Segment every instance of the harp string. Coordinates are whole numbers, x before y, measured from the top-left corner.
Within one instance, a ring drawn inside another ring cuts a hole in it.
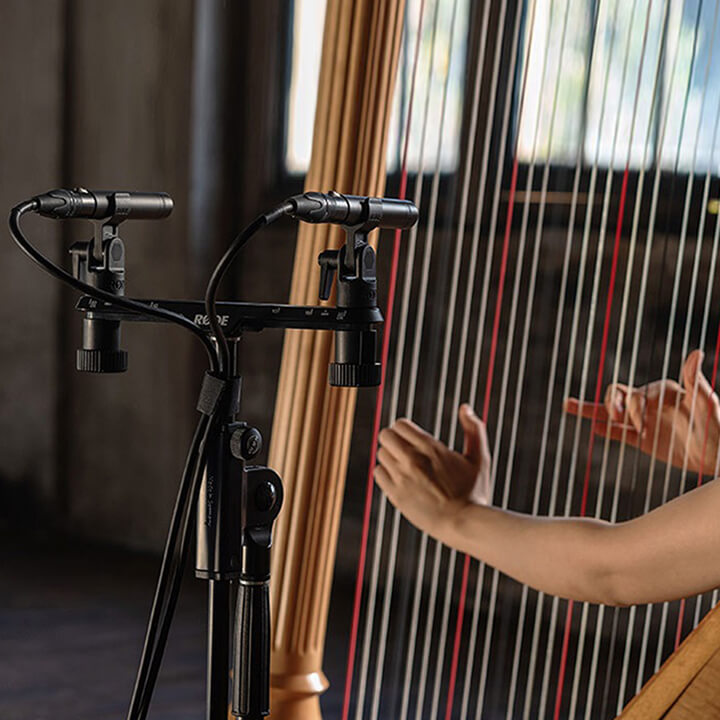
[[[421,274],[421,280],[417,302],[419,308],[423,310],[416,323],[411,359],[410,388],[407,404],[407,416],[411,418],[413,414],[424,321],[424,309],[426,304],[433,246],[441,170],[441,154],[450,82],[450,70],[453,59],[451,55],[445,59],[445,78],[436,151],[436,165],[430,195],[430,206],[428,214],[428,229],[426,235]],[[416,716],[420,717],[424,699],[428,663],[423,662],[420,676]],[[458,0],[454,0],[450,25],[450,53],[453,46],[453,40],[456,31]],[[388,582],[386,586],[385,610],[388,614],[391,600],[392,582]],[[423,567],[418,567],[417,578],[421,580],[424,575],[425,552],[421,552]],[[431,606],[433,610],[437,594],[437,587],[431,583]],[[431,632],[429,620],[426,626],[425,647],[429,647]],[[398,539],[396,533],[392,541],[395,554]],[[427,544],[427,538],[424,533],[420,543]],[[422,583],[416,585],[415,590],[422,592]],[[380,686],[381,675],[378,675],[377,680]]]
[[[719,213],[715,230],[709,268],[699,347],[703,349],[705,345],[713,283],[715,276],[715,268],[717,248],[718,231],[720,231],[720,215]],[[714,151],[718,137],[718,130],[720,126],[720,98],[719,96],[711,145],[711,157],[706,176],[700,221],[699,238],[704,231],[712,174]],[[700,620],[702,601],[703,596],[700,596],[696,604],[695,616],[693,622],[693,628],[697,627]],[[717,478],[720,471],[720,449],[719,447],[716,457],[712,478]],[[692,427],[697,393],[697,380],[694,389],[690,418],[690,424]],[[715,606],[717,590],[711,596],[710,607]]]
[[[622,356],[627,308],[644,185],[649,156],[652,114],[648,123],[643,159],[638,179],[626,279],[618,340],[615,355],[616,359],[613,373],[612,384],[617,384],[619,377],[619,364]],[[652,231],[647,238],[641,277],[641,282],[630,363],[630,368],[627,383],[631,388],[634,384],[640,333],[647,286],[647,279],[652,243]],[[618,508],[623,466],[627,428],[623,427],[619,448],[610,518],[613,523],[618,520]],[[617,713],[622,710],[622,698],[624,697],[636,606],[629,611],[627,638],[619,687]],[[662,23],[663,33],[658,48],[658,54],[651,106],[656,108],[659,74],[665,46],[668,9],[667,1],[664,6]],[[591,688],[596,684],[597,659],[602,638],[602,617],[605,608],[600,608],[595,631],[592,671],[588,683]],[[602,495],[607,467],[610,442],[609,426],[603,449],[603,459],[601,475],[601,489],[598,498],[602,503]],[[670,101],[670,95],[663,115],[660,144],[662,145]],[[577,679],[579,674],[577,666],[573,692],[576,693]],[[657,194],[653,198],[653,207],[656,208]],[[656,181],[660,179],[656,167]]]
[[[565,6],[553,93],[551,113],[548,129],[549,141],[542,179],[540,200],[536,225],[530,285],[525,315],[520,365],[513,416],[509,454],[505,476],[505,486],[510,487],[516,444],[520,407],[525,370],[530,326],[532,315],[540,247],[543,235],[543,226],[549,178],[550,162],[554,145],[555,134],[554,130],[559,96],[560,76],[566,43],[569,13],[571,2],[569,0]],[[507,699],[506,719],[511,720],[514,713],[521,646],[528,594],[528,586],[523,584],[514,649],[510,683]],[[541,114],[538,109],[533,149],[532,164],[536,159]],[[538,482],[533,501],[532,515],[538,514],[540,484]],[[527,207],[532,183],[528,181],[528,191],[526,195],[524,223],[527,221]],[[567,273],[563,273],[566,283]],[[564,288],[560,296],[564,296]]]
[[[469,398],[476,405],[481,347],[488,302],[491,270],[498,216],[501,181],[503,173],[503,161],[508,133],[512,95],[511,82],[506,89],[494,192],[486,255],[475,349],[471,374]],[[445,712],[447,718],[451,717],[454,703],[455,685],[459,663],[460,644],[467,592],[470,564],[470,556],[464,556],[454,638],[450,666],[450,679]],[[466,686],[472,674],[478,623],[479,599],[482,591],[484,564],[480,563],[476,585],[476,594],[469,646],[473,651],[469,656],[466,671]],[[521,20],[521,14],[516,8],[508,77],[514,77]],[[472,247],[476,247],[479,237],[482,210],[484,206],[484,185],[486,172],[483,168],[482,192],[478,196],[476,224]],[[494,75],[494,84],[497,85],[497,67],[501,54],[503,39],[501,35],[496,48]],[[470,304],[466,302],[463,324],[463,335],[468,325]],[[499,24],[504,30],[507,4],[503,2]],[[456,380],[456,396],[458,395],[465,358]],[[502,280],[499,285],[496,303],[500,305],[502,298]],[[491,345],[491,366],[494,361],[494,354],[497,341],[496,337]],[[487,130],[494,124],[494,112],[488,115]],[[467,704],[464,696],[461,711],[462,718],[467,714]],[[483,407],[482,418],[487,419],[487,407]],[[451,431],[454,436],[456,425],[451,424]],[[465,301],[472,301],[469,290]],[[490,140],[490,134],[486,131],[486,141]],[[516,181],[517,168],[512,172]],[[491,381],[490,370],[487,379]],[[493,91],[493,111],[495,94]],[[474,275],[470,283],[474,283]]]
[[[537,158],[541,115],[539,106],[545,91],[550,44],[549,40],[552,23],[548,22],[546,31],[534,130],[531,157],[529,165],[517,255],[503,370],[493,456],[499,458],[513,348],[513,344],[528,227],[531,194]],[[521,388],[523,382],[529,332],[537,273],[543,212],[547,188],[547,172],[550,154],[548,154],[544,172],[543,196],[534,243],[522,343],[520,357],[508,463],[506,469],[501,506],[504,510],[508,507],[513,450],[516,438]],[[499,574],[497,570],[493,569],[483,648],[476,716],[480,716],[483,710],[489,663],[489,658],[495,620]],[[516,139],[515,158],[523,123],[527,122],[527,107],[523,107],[519,116]],[[558,85],[556,80],[553,101],[553,114],[550,125],[550,137],[552,138],[555,113],[557,106]],[[524,74],[530,66],[533,37],[531,37],[526,56]],[[509,208],[505,234],[510,232],[512,224],[512,212]],[[494,462],[491,485],[495,487],[498,463]],[[568,13],[566,5],[562,44],[564,45]],[[533,34],[535,9],[531,21],[531,32]],[[522,85],[528,84],[525,78]]]
[[[681,233],[681,242],[683,242],[687,234],[691,198],[693,191],[700,135],[707,94],[709,75],[713,56],[715,32],[717,27],[718,13],[718,1],[715,6],[712,30],[710,34],[711,39],[704,79],[702,97],[695,138],[691,171],[688,177]],[[684,358],[687,354],[692,311],[694,304],[695,291],[701,246],[701,235],[698,235],[691,284],[689,310],[686,320],[681,357]],[[684,597],[680,602],[676,628],[674,649],[678,648],[681,640],[686,600]],[[706,430],[697,487],[702,484],[703,468],[707,439],[707,425],[709,418],[709,413],[706,422]],[[682,473],[679,495],[684,493],[686,488],[686,473]],[[670,454],[671,458],[675,439],[674,424],[673,422],[670,440]],[[673,418],[677,416],[680,398],[676,398],[673,411]],[[666,478],[669,477],[671,465],[669,462],[666,466]],[[697,377],[694,383],[693,396],[697,391]],[[686,443],[684,450],[686,464],[688,447]],[[715,376],[713,372],[712,385],[714,392]]]
[[[702,14],[703,0],[699,1],[697,8],[693,38],[692,55],[685,89],[682,114],[673,166],[670,194],[671,201],[668,205],[665,221],[665,231],[662,268],[664,268],[670,237],[670,206],[674,197],[681,153],[682,140],[684,136],[691,88],[697,60],[699,27]],[[661,377],[667,377],[668,372],[677,304],[677,297],[682,271],[682,261],[684,254],[684,239],[681,235],[678,252],[673,284],[673,290],[667,336],[666,334]],[[664,645],[670,603],[663,603],[662,607],[655,658],[655,672],[659,669],[663,657]],[[648,485],[654,482],[659,432],[659,424],[654,435],[648,477]],[[666,474],[662,492],[662,504],[668,501],[670,493],[669,476]],[[653,336],[651,359],[651,366],[653,366],[656,342],[659,326],[656,321]],[[659,396],[659,407],[663,406],[665,398],[665,389],[662,385]],[[663,279],[659,278],[658,289]]]
[[[656,109],[665,40],[663,31],[657,50],[649,112],[645,129],[643,158],[638,175],[632,224],[615,351],[615,358],[611,383],[616,384],[619,378],[620,364],[623,353],[626,326],[643,192],[650,148],[651,132]],[[579,699],[580,682],[583,665],[589,610],[589,603],[583,603],[582,607],[578,645],[575,661],[570,700],[570,717],[574,717]],[[587,681],[588,695],[597,682],[598,657],[602,638],[603,608],[598,608],[589,677]],[[643,42],[631,131],[626,162],[628,168],[636,125],[638,99],[652,10],[652,2],[648,7]],[[610,425],[605,436],[600,476],[594,514],[596,518],[601,518],[610,444]],[[611,523],[617,520],[622,461],[626,431],[625,426],[621,442],[610,516]],[[638,301],[640,309],[644,306],[650,245],[648,241]],[[670,1],[665,0],[661,25],[664,29]],[[630,379],[634,376],[634,370],[637,354],[636,344],[631,361]],[[635,333],[637,338],[641,324],[642,312],[636,314]],[[586,701],[586,714],[592,706],[592,696]],[[634,380],[628,379],[630,386]]]
[[[400,528],[400,514],[397,509],[393,508],[385,581],[385,588],[379,634],[370,718],[376,718],[379,712],[383,672],[385,661],[387,637],[395,569],[397,562],[398,540]],[[397,417],[403,356],[407,332],[407,321],[412,283],[412,271],[417,239],[417,225],[412,230],[411,240],[406,262],[404,287],[394,373],[390,404],[389,421],[393,422]],[[439,1],[435,6],[430,54],[426,84],[428,89],[425,102],[420,152],[421,158],[415,191],[415,203],[419,206],[422,198],[423,180],[425,169],[424,155],[427,135],[429,107],[431,94],[432,72],[435,61],[435,52],[440,6]],[[382,518],[378,518],[378,530],[373,557],[373,571],[370,585],[373,601],[377,593],[385,513],[388,501],[382,496]],[[369,661],[370,642],[374,634],[374,601],[372,612],[368,610],[365,634],[365,645],[363,670],[366,675]],[[407,413],[411,414],[414,403],[418,367],[414,366],[412,374]],[[418,306],[416,324],[422,326],[425,308],[423,303]],[[420,46],[422,21],[418,33],[418,50]]]
[[[463,187],[461,196],[449,299],[448,304],[448,316],[443,343],[442,361],[438,389],[438,399],[433,430],[434,437],[440,437],[449,369],[449,363],[455,319],[455,311],[459,286],[464,234],[469,198],[470,185],[479,112],[480,91],[482,86],[489,21],[490,2],[484,4],[481,33],[477,56],[474,86],[464,172]],[[446,637],[456,557],[456,552],[451,549],[448,563],[447,578],[441,627],[442,634],[437,655],[439,659],[437,663],[434,683],[431,716],[436,716],[441,686]],[[456,418],[453,414],[448,443],[449,447],[455,447]],[[456,670],[451,672],[449,683],[451,695],[455,684]],[[439,565],[434,564],[431,583],[436,585],[438,578],[434,571],[439,571]],[[457,393],[462,379],[462,371],[460,368],[455,383]],[[470,264],[469,276],[474,277],[475,259]],[[459,642],[456,631],[455,642]]]
[[[659,132],[656,150],[655,172],[649,218],[645,257],[643,265],[641,301],[637,314],[639,321],[636,325],[628,384],[634,386],[644,310],[645,290],[647,283],[651,252],[654,240],[660,185],[662,174],[659,166],[665,144],[666,132],[674,88],[678,78],[679,42],[682,24],[678,22],[678,30],[670,75],[670,83],[667,102]],[[639,692],[644,680],[643,669],[645,665],[653,606],[649,605],[646,610],[636,681],[636,692]],[[646,487],[643,512],[648,513],[651,507],[652,481],[650,477]],[[636,486],[638,450],[636,448],[633,472],[633,486]],[[621,444],[620,461],[624,458],[625,445]],[[649,365],[653,366],[654,343]],[[662,273],[658,274],[658,292],[660,287]],[[657,329],[657,323],[651,335],[655,336]],[[619,462],[618,472],[623,468]],[[662,266],[664,266],[664,252]]]
[[[383,669],[385,661],[387,634],[392,589],[397,557],[397,546],[400,523],[400,512],[393,508],[390,545],[386,569],[385,587],[377,654],[370,717],[376,718],[379,711]],[[375,608],[387,501],[381,492],[378,497],[380,502],[369,592],[370,601],[366,616],[362,669],[363,691],[358,702],[356,717],[361,719],[365,696],[365,679],[368,673],[370,646],[374,631]],[[390,407],[390,423],[396,419],[399,396],[399,384],[406,329],[412,273],[412,263],[414,259],[417,235],[417,225],[412,230],[410,249],[407,255],[407,263],[400,321],[399,346],[396,358],[396,370],[393,380]],[[431,92],[439,12],[439,1],[435,7],[428,73],[426,83],[427,91],[424,112],[420,153],[421,157],[416,186],[416,205],[421,204],[424,170],[424,151],[426,142],[428,112]],[[413,69],[413,94],[417,71],[425,2],[421,4]],[[418,322],[422,323],[423,305],[418,310]],[[405,142],[407,146],[409,140],[410,125],[407,125]],[[413,380],[412,395],[414,399],[415,384]],[[377,448],[377,437],[373,443]]]
[[[376,463],[377,443],[381,420],[386,374],[383,370],[380,388],[378,388],[374,421],[363,522],[363,532],[357,570],[351,631],[346,668],[346,675],[343,700],[342,720],[346,720],[349,716],[356,645],[359,628],[365,560],[370,524],[370,513],[374,488],[373,472]],[[425,0],[420,0],[419,19],[414,58],[401,165],[401,177],[399,197],[404,199],[407,185],[407,161],[414,102],[419,52],[424,16]],[[386,368],[389,352],[390,332],[393,318],[392,311],[394,302],[398,268],[401,232],[397,230],[394,237],[393,253],[387,303],[387,314],[382,349],[382,366]],[[382,514],[387,502],[386,498],[380,493],[379,501]],[[382,524],[378,524],[378,534],[381,534]],[[406,313],[401,313],[402,320]]]
[[[477,405],[477,397],[482,341],[487,314],[491,272],[497,227],[501,184],[512,97],[512,83],[508,83],[503,111],[501,136],[490,220],[476,341],[470,380],[469,396],[473,404]],[[450,664],[450,684],[448,690],[445,716],[447,720],[451,717],[455,698],[455,686],[457,675],[470,567],[470,556],[465,556],[463,560],[460,592],[455,622],[455,635]],[[465,717],[468,711],[470,686],[473,669],[479,619],[479,608],[483,585],[485,564],[480,563],[478,569],[465,677],[465,684],[461,707],[461,717]],[[516,7],[508,78],[514,77],[518,52],[518,45],[522,14]],[[487,421],[489,389],[492,382],[492,372],[497,344],[497,336],[494,330],[490,351],[490,365],[488,370],[485,401],[482,412],[483,419]],[[507,248],[504,243],[496,302],[497,310],[501,307],[507,256]],[[512,205],[518,168],[514,164],[509,211]],[[488,115],[488,127],[494,123],[494,115]],[[521,104],[518,117],[522,118],[522,102],[524,98],[521,91]],[[522,89],[525,85],[526,73],[523,73]],[[480,224],[479,217],[476,227],[479,234]],[[475,236],[474,245],[479,239]]]
[[[457,298],[460,265],[462,258],[462,237],[464,233],[470,186],[470,178],[475,145],[481,87],[484,75],[486,46],[491,4],[486,1],[483,11],[481,38],[478,51],[466,164],[464,186],[461,203],[455,254],[449,316],[451,319],[447,326],[441,376],[440,402],[435,422],[435,435],[439,434],[442,421],[441,405],[444,401]],[[468,265],[468,280],[463,311],[458,359],[453,396],[453,410],[459,406],[468,336],[469,321],[475,277],[481,212],[487,178],[488,162],[492,124],[489,119],[486,123],[485,138],[475,221]],[[504,3],[500,21],[501,33],[497,43],[493,70],[490,108],[488,118],[493,117],[497,86],[500,51],[503,43],[505,8]],[[457,677],[457,663],[452,663],[448,683],[448,694],[445,709],[446,720],[451,717]],[[458,418],[453,412],[450,422],[448,444],[452,449],[455,445]],[[453,640],[453,656],[458,651],[463,623],[457,623]],[[469,563],[463,567],[460,593],[464,596],[467,591]],[[455,552],[451,549],[453,570],[455,562]]]
[[[582,166],[583,143],[578,143],[568,225],[564,253],[562,274],[555,323],[555,327],[546,395],[544,416],[532,514],[538,515],[548,441],[552,404],[554,393],[563,316],[564,302],[566,294]],[[523,720],[530,718],[543,608],[544,593],[538,592],[532,634],[530,655],[525,686],[525,700],[523,708]],[[596,46],[597,27],[601,2],[595,3],[595,11],[590,30],[590,46],[588,56],[588,69],[583,93],[585,103],[594,65]],[[558,493],[559,471],[556,463],[550,490],[550,514],[554,514]],[[578,302],[576,300],[574,318],[571,333],[569,358],[573,358],[576,339]],[[584,244],[581,255],[577,298],[581,295],[587,244]],[[560,417],[559,438],[556,449],[559,455],[567,416],[563,413]],[[516,642],[516,648],[521,645],[525,614],[521,613]],[[602,96],[601,118],[604,117],[604,101],[607,89],[608,65]],[[528,588],[524,585],[521,602],[521,609],[527,601]],[[565,396],[569,393],[570,372],[566,376]],[[584,115],[580,138],[584,136]],[[554,638],[554,628],[549,635]],[[615,44],[612,36],[611,47]]]
[[[635,381],[640,337],[646,297],[648,274],[654,237],[654,230],[661,173],[656,162],[651,205],[649,226],[646,241],[641,277],[641,281],[627,384],[633,388]],[[621,675],[618,704],[624,695],[636,609],[634,605],[629,612],[627,639]],[[637,235],[637,227],[641,205],[641,198],[649,155],[649,134],[648,132],[638,189],[638,196],[633,223],[633,235]],[[613,514],[617,517],[618,492],[624,463],[625,452],[626,428],[624,428],[619,446],[615,485],[616,490],[613,502]],[[658,146],[662,151],[673,92],[669,92],[664,110],[661,114],[661,121],[658,139]],[[675,79],[678,55],[677,49],[679,41],[681,25],[678,25],[678,33],[675,46],[676,50],[673,61],[673,68],[670,75],[672,88]],[[662,44],[664,49],[667,34],[668,7],[666,3],[662,26],[663,30]],[[590,678],[590,684],[594,686],[595,672],[597,661],[597,650],[593,650],[594,670]],[[601,628],[601,623],[596,627],[595,648],[599,649]],[[630,493],[631,502],[635,487],[635,473],[633,473],[633,480]],[[648,486],[646,497],[647,506],[645,512],[649,510],[650,495]],[[612,381],[617,383],[617,375]],[[662,49],[661,57],[665,54]],[[608,445],[606,440],[605,452]]]
[[[597,136],[589,182],[587,204],[582,239],[576,292],[571,325],[570,343],[563,394],[565,398],[570,394],[583,293],[590,232],[591,228],[598,169],[601,136],[600,131],[605,121],[611,64],[617,35],[617,22],[618,2],[614,7],[611,39],[605,71]],[[554,596],[551,605],[548,636],[542,677],[538,717],[544,720],[548,703],[549,681],[555,642],[559,600]],[[562,462],[562,453],[566,424],[566,416],[563,412],[560,419],[557,447],[553,471],[549,515],[555,515],[559,492],[559,479]],[[529,678],[525,713],[529,714],[538,645],[543,596],[541,595],[538,602],[531,654],[531,664],[532,674]],[[571,469],[567,477],[572,479],[577,459],[577,442],[574,442],[571,458]],[[587,370],[585,359],[582,375],[580,397],[584,397]],[[594,325],[595,299],[590,306],[589,326]],[[566,501],[565,514],[569,514],[572,490],[571,483]],[[597,298],[598,273],[596,268],[594,287],[591,294],[593,298]],[[598,243],[598,257],[602,258],[602,245]],[[574,232],[574,225],[569,225],[568,230],[569,236]],[[604,238],[601,232],[600,238],[601,244]],[[583,159],[580,153],[579,162]]]
[[[496,101],[498,96],[498,84],[500,63],[505,36],[507,2],[502,0],[498,21],[499,33],[495,45],[488,112],[486,122],[480,175],[468,266],[468,282],[466,288],[459,344],[458,359],[453,396],[453,408],[459,405],[465,368],[466,352],[469,335],[471,309],[474,292],[480,233],[485,200]],[[457,674],[457,663],[451,663],[448,694],[446,706],[446,719],[452,712]],[[470,685],[469,677],[466,673],[460,714],[462,718],[466,717],[468,708]],[[450,448],[455,446],[458,419],[455,414],[450,415],[449,442]],[[464,561],[461,585],[461,593],[466,592],[469,566],[469,561]],[[458,651],[462,622],[456,622],[453,652],[453,657]],[[476,635],[477,619],[475,619],[470,639],[469,657],[473,657]],[[489,268],[486,257],[486,271],[484,277],[482,294],[486,298],[489,281]],[[487,253],[490,257],[492,253],[489,244]],[[459,230],[463,231],[465,225],[461,224]],[[470,398],[474,396],[474,390],[471,390]],[[491,3],[486,3],[488,11]]]
[[[647,644],[644,638],[641,646],[637,677],[636,680],[636,686],[638,690],[642,683],[643,674],[647,649]],[[629,643],[627,640],[625,650],[623,661],[623,669],[621,672],[621,685],[618,700],[618,707],[622,707],[624,696],[624,678],[626,671],[624,666],[629,661]],[[643,633],[645,639],[649,634],[649,628],[652,611],[652,606],[646,607],[646,621]],[[694,305],[694,286],[696,282],[696,271],[694,268],[691,288],[689,313],[691,313]],[[684,357],[687,352],[687,333],[690,331],[688,325],[686,325],[685,337],[686,339],[683,344],[682,356]],[[613,629],[613,634],[611,640],[611,653],[614,648],[615,642],[616,624],[614,616]],[[649,481],[646,496],[646,512],[649,508],[649,502],[651,486]],[[666,242],[663,254],[665,256],[669,231],[669,227],[666,230]],[[683,254],[678,256],[678,269],[683,260],[684,251]],[[664,637],[666,627],[662,624],[661,634],[660,638]],[[681,235],[686,235],[686,221],[684,221],[683,228]],[[632,621],[636,611],[631,610],[629,620]],[[665,488],[669,487],[667,483],[669,475],[666,478]],[[689,206],[686,198],[686,213]],[[662,638],[659,642],[659,647],[662,647]],[[615,656],[611,654],[611,663]],[[683,134],[682,132],[679,139],[682,140]],[[696,252],[699,252],[699,248],[696,246]],[[660,651],[658,649],[658,660]],[[697,262],[698,255],[695,256]],[[669,225],[669,216],[667,219]],[[653,365],[652,359],[650,364]],[[699,7],[698,13],[701,11]],[[633,626],[629,625],[630,629]],[[662,151],[662,144],[660,148]],[[668,342],[670,342],[669,335]]]
[[[407,254],[405,272],[405,284],[400,315],[400,329],[396,354],[390,410],[390,420],[397,418],[397,410],[399,403],[400,382],[402,377],[402,365],[407,332],[407,320],[409,316],[409,308],[412,283],[412,272],[414,260],[417,232],[416,225],[411,236],[411,243]],[[400,717],[404,720],[407,716],[409,705],[412,674],[412,663],[406,663],[403,683],[402,704]],[[422,137],[420,155],[424,158],[425,141],[429,108],[430,94],[428,90],[424,112]],[[422,584],[422,575],[416,574],[415,595],[418,600],[417,608],[413,607],[411,628],[416,627],[419,610],[419,595],[418,584]],[[439,2],[435,8],[431,46],[431,59],[434,53],[439,6]],[[416,197],[420,197],[424,172],[424,161],[417,176]],[[424,562],[426,543],[421,537],[418,560]],[[416,326],[422,323],[424,309],[418,307],[416,315]],[[415,634],[411,629],[408,640],[409,646],[414,646]],[[376,546],[376,564],[380,563],[380,546]],[[429,89],[431,74],[429,74],[427,84]],[[395,509],[393,521],[399,512]]]
[[[384,527],[387,499],[380,492],[379,497],[379,510],[371,575],[369,587],[360,682],[360,686],[356,717],[360,718],[363,710],[370,657],[370,651],[374,627],[375,611]],[[400,317],[399,345],[396,354],[396,372],[394,376],[391,394],[390,415],[391,419],[396,418],[399,396],[400,373],[406,333],[409,300],[412,281],[412,270],[417,241],[417,225],[410,230],[405,272],[405,280]],[[429,108],[433,82],[433,75],[440,3],[436,2],[435,6],[426,81],[426,92],[419,155],[419,165],[414,194],[414,203],[419,206],[422,199],[425,170],[425,154],[428,126]],[[425,309],[423,305],[418,305],[418,322],[422,323],[422,319]],[[412,407],[414,395],[414,383],[411,383],[409,406]],[[397,511],[394,511],[393,526],[397,526]],[[389,560],[394,566],[394,558],[392,554]],[[418,34],[418,49],[422,35]],[[377,437],[372,444],[377,447]]]
[[[595,436],[594,427],[597,417],[597,409],[603,387],[603,378],[616,278],[625,207],[632,146],[636,128],[637,113],[652,7],[652,0],[648,4],[632,112],[631,128],[622,180],[606,305],[595,390],[593,415],[585,468],[580,513],[581,518],[586,515],[590,477],[592,466],[592,454]],[[555,701],[554,720],[558,720],[561,711],[574,604],[572,600],[568,602]],[[604,237],[606,231],[610,194],[614,168],[611,164],[607,175],[601,232]],[[630,40],[636,7],[634,3],[629,26],[620,97],[621,104],[628,72],[630,49]],[[610,162],[614,161],[617,145],[618,133],[621,114],[617,112]],[[588,341],[585,357],[586,364],[590,356],[589,347],[592,340],[590,323],[588,327]],[[598,250],[596,267],[599,271],[602,262],[602,252]],[[601,498],[605,478],[600,478],[598,498]],[[576,440],[579,434],[580,422],[576,426]]]

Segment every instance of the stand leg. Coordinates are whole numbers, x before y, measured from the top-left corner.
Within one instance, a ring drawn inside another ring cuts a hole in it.
[[[229,667],[230,659],[229,655],[230,621],[230,583],[223,581],[210,580],[208,596],[208,648],[206,720],[227,720],[229,701],[228,691],[229,687]]]

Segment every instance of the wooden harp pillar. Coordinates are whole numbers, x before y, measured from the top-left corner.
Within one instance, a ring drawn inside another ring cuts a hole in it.
[[[272,588],[271,605],[273,632],[271,691],[274,720],[321,718],[319,696],[328,686],[322,664],[332,577],[355,404],[355,390],[328,387],[327,374],[332,351],[332,334],[297,331],[286,334],[268,463],[285,479],[285,503],[276,527],[272,563]],[[384,192],[386,145],[403,24],[404,0],[329,0],[327,4],[312,155],[305,188],[381,196]],[[338,227],[300,225],[289,302],[314,305],[317,301],[318,275],[317,254],[326,248],[340,246],[344,236]]]

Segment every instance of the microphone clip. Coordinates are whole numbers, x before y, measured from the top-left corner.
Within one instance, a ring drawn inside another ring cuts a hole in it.
[[[72,259],[72,273],[75,278],[91,286],[118,296],[125,295],[125,248],[114,223],[95,221],[94,239],[74,243],[70,248]],[[79,371],[90,372],[123,372],[127,369],[128,357],[127,352],[121,348],[121,333],[119,320],[98,317],[92,312],[88,312],[83,320],[82,345],[76,352],[76,367]]]
[[[377,311],[376,253],[367,240],[368,233],[379,225],[379,220],[370,215],[362,223],[352,226],[343,226],[347,236],[346,243],[338,249],[323,250],[319,255],[320,276],[319,299],[328,302],[332,293],[333,282],[337,279],[336,309],[341,312]],[[335,330],[335,359],[330,363],[328,376],[331,386],[359,387],[376,386],[380,384],[382,375],[381,365],[378,359],[378,346],[377,329],[371,326],[349,330]]]

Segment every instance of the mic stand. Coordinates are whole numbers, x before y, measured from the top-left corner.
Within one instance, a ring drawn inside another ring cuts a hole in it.
[[[270,642],[269,582],[272,526],[283,504],[282,479],[268,467],[248,464],[262,450],[261,432],[238,419],[242,385],[238,348],[244,333],[271,328],[329,330],[336,333],[336,357],[329,369],[329,384],[345,386],[373,386],[380,383],[380,365],[376,360],[377,328],[384,320],[377,304],[374,249],[366,243],[368,223],[347,228],[347,244],[340,249],[320,254],[320,299],[328,299],[337,275],[338,297],[337,307],[231,303],[217,303],[218,318],[232,350],[231,379],[225,380],[206,373],[197,408],[212,419],[206,442],[207,454],[196,508],[196,577],[208,581],[208,631],[206,720],[226,720],[230,693],[232,714],[243,720],[260,720],[269,714]],[[118,333],[122,321],[157,322],[159,318],[83,295],[75,307],[94,323],[107,325]],[[210,329],[202,301],[142,300],[147,305],[181,314],[199,327]],[[233,618],[232,605],[234,591],[238,594]],[[231,665],[233,669],[231,694],[229,684]]]
[[[240,404],[241,380],[238,370],[238,353],[240,338],[232,340],[233,378],[229,385],[207,375],[198,408],[209,414],[222,402],[221,419],[212,430],[208,440],[208,454],[197,506],[196,577],[208,580],[208,630],[206,719],[211,720],[227,719],[231,627],[235,640],[233,668],[232,711],[237,717],[258,720],[269,713],[270,633],[269,590],[272,525],[282,506],[283,490],[279,476],[268,467],[247,465],[262,449],[262,439],[258,430],[235,420]],[[233,628],[231,616],[233,588],[238,593]]]

